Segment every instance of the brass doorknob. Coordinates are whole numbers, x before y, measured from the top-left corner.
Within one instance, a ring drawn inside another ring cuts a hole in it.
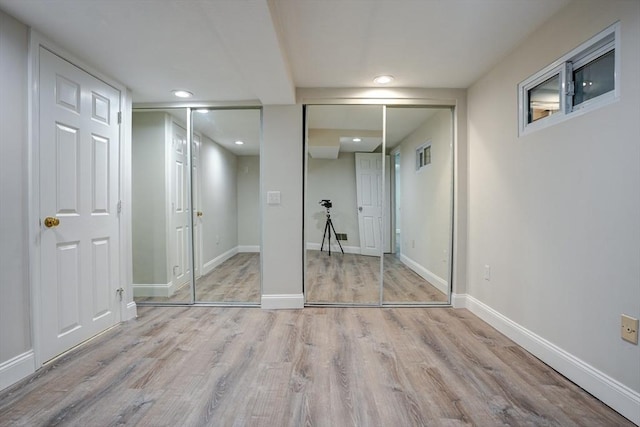
[[[44,220],[44,225],[48,228],[55,227],[59,225],[60,221],[58,218],[54,217],[46,217]]]

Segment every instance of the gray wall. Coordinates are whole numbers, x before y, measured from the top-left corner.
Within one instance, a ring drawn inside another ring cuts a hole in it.
[[[0,11],[0,215],[0,364],[30,350],[32,346],[31,342],[28,241],[28,213],[27,120],[27,106],[28,32],[27,27]],[[0,376],[0,389],[5,384]]]
[[[200,154],[201,168],[201,190],[202,210],[204,214],[202,218],[203,236],[203,261],[205,265],[217,257],[238,246],[238,235],[237,168],[237,156],[207,137],[203,135]]]
[[[137,284],[168,284],[171,280],[167,271],[167,212],[166,169],[167,135],[166,130],[167,114],[163,112],[134,112],[132,123],[132,188],[133,205],[132,214],[133,281]]]
[[[448,283],[449,269],[448,259],[451,243],[451,229],[452,153],[451,149],[452,137],[452,116],[450,110],[441,110],[430,118],[410,135],[402,141],[400,147],[401,175],[400,179],[402,204],[401,209],[401,246],[402,254]],[[416,149],[427,141],[431,141],[431,155],[432,163],[416,172]]]
[[[262,195],[269,191],[281,191],[281,201],[280,205],[268,205],[266,197],[262,197],[263,222],[262,227],[262,289],[264,295],[298,295],[300,298],[293,298],[294,305],[301,306],[303,272],[302,267],[302,258],[303,244],[301,208],[303,203],[302,156],[303,145],[302,140],[302,108],[299,104],[291,106],[265,106],[263,110],[263,144],[261,153],[262,187]]]
[[[624,313],[640,318],[640,80],[640,1],[574,1],[550,20],[486,75],[471,87],[468,95],[469,150],[469,195],[468,293],[491,308],[635,391],[640,392],[640,347],[620,340],[620,314]],[[520,138],[517,132],[517,84],[617,21],[621,20],[621,96],[618,102]],[[491,282],[483,280],[484,265],[491,265]]]
[[[237,158],[237,192],[238,214],[237,220],[238,236],[238,245],[243,246],[260,246],[260,160],[259,156],[241,156]]]

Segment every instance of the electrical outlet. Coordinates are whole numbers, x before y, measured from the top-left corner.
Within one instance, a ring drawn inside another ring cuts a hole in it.
[[[639,320],[623,314],[621,316],[621,339],[625,340],[634,344],[638,344],[638,332]]]

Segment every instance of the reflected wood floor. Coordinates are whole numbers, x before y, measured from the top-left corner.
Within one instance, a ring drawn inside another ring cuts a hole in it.
[[[306,302],[311,303],[341,303],[364,304],[379,304],[380,296],[379,280],[380,274],[380,257],[334,252],[329,256],[326,251],[308,250],[307,255],[306,286]],[[384,255],[384,302],[397,302],[444,303],[448,302],[448,297],[432,285],[403,264],[393,255]]]
[[[246,252],[237,254],[225,261],[209,273],[197,279],[195,301],[200,302],[229,302],[260,303],[260,254],[253,252]],[[189,303],[191,299],[191,286],[188,284],[178,289],[171,297],[135,297],[136,302],[157,303],[165,303],[169,302],[180,303]]]
[[[532,356],[466,310],[445,308],[311,308],[275,311],[228,307],[140,307],[139,318],[118,326],[48,364],[31,377],[0,394],[0,426],[190,426],[464,426],[630,426],[634,425]]]

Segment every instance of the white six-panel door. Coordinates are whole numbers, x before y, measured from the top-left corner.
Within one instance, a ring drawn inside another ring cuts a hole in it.
[[[356,184],[359,228],[361,248],[361,255],[378,256],[382,256],[382,223],[383,201],[382,170],[382,155],[374,153],[355,153],[356,169]]]
[[[190,220],[189,216],[191,211],[189,204],[188,160],[187,143],[187,134],[186,129],[172,121],[172,143],[170,156],[171,170],[171,210],[170,251],[173,287],[178,289],[191,281],[191,266],[189,254],[190,232]]]
[[[119,131],[118,116],[121,92],[41,47],[39,57],[39,153],[40,273],[40,361],[48,360],[117,323],[119,306],[119,226],[118,211],[119,153]]]

